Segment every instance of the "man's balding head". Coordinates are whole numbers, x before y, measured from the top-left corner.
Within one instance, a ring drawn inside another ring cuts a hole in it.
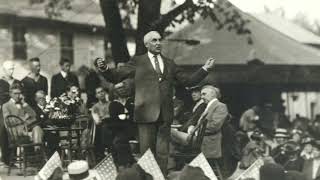
[[[151,53],[156,55],[161,53],[161,44],[160,39],[161,41],[161,35],[156,31],[151,31],[149,32],[145,35],[143,41],[144,39],[144,44],[146,48],[147,48],[150,53],[151,51]]]

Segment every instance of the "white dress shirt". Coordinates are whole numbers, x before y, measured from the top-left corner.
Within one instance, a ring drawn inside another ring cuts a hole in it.
[[[67,73],[63,71],[60,71],[61,74],[63,78],[66,78],[67,77]]]
[[[152,65],[154,69],[155,70],[156,70],[155,59],[154,55],[155,57],[155,55],[148,51],[148,56]],[[160,54],[159,54],[157,55],[156,55],[158,59],[159,64],[161,72],[163,73],[164,71],[164,64]]]

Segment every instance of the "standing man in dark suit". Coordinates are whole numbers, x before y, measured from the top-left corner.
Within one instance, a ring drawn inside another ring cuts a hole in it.
[[[33,107],[36,106],[35,97],[35,93],[40,90],[44,91],[46,95],[48,92],[48,83],[47,78],[40,74],[40,59],[37,57],[34,58],[31,58],[29,61],[30,72],[22,81],[24,88],[24,93],[25,99],[28,104]]]
[[[183,73],[181,69],[175,64],[173,60],[168,59],[161,55],[161,37],[159,33],[155,31],[151,31],[144,36],[144,43],[148,51],[147,53],[139,56],[135,56],[130,62],[114,71],[105,66],[105,62],[99,59],[96,64],[100,72],[102,72],[105,78],[116,83],[125,78],[130,77],[134,78],[135,92],[135,99],[134,120],[138,125],[140,149],[141,153],[144,153],[149,147],[155,154],[158,162],[162,171],[166,174],[169,152],[170,130],[170,126],[173,120],[173,87],[176,80],[187,86],[192,86],[198,83],[207,76],[209,70],[213,68],[214,64],[214,59],[208,59],[204,66],[191,75]]]
[[[77,76],[71,72],[70,71],[71,63],[69,59],[62,58],[59,63],[61,68],[61,71],[57,74],[53,75],[51,82],[51,98],[53,97],[57,97],[66,92],[68,86],[74,85],[75,86],[79,87],[79,82]]]

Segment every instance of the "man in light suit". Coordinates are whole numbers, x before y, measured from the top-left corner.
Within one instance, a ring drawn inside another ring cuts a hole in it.
[[[36,119],[36,114],[32,108],[24,101],[22,93],[22,86],[18,83],[13,83],[10,87],[10,95],[11,99],[6,103],[4,104],[2,108],[3,112],[3,117],[4,119],[10,115],[14,115],[20,117],[26,123],[28,130],[28,131],[32,132],[31,138],[32,138],[33,143],[39,143],[43,142],[43,132],[39,125],[36,124],[37,120]]]
[[[205,156],[208,160],[212,159],[216,160],[222,157],[221,142],[222,137],[221,130],[222,126],[224,122],[228,117],[228,110],[226,105],[218,100],[221,97],[219,89],[211,85],[207,85],[202,87],[201,93],[201,97],[207,105],[206,109],[202,114],[198,122],[198,124],[206,118],[207,122],[203,141],[201,147],[201,149]],[[191,125],[188,129],[188,133],[186,133],[173,129],[171,131],[172,140],[176,143],[183,145],[187,145],[190,136],[193,132],[196,126]]]
[[[151,31],[144,36],[144,43],[148,51],[147,53],[139,56],[135,56],[130,62],[114,71],[108,68],[103,60],[98,60],[96,65],[105,78],[111,82],[117,83],[126,78],[130,77],[134,78],[135,92],[135,99],[134,120],[138,125],[140,150],[143,154],[149,147],[155,154],[158,162],[162,171],[166,174],[167,170],[167,165],[169,153],[170,127],[173,120],[173,91],[174,83],[177,81],[187,86],[192,86],[198,83],[207,76],[209,70],[213,68],[214,64],[214,59],[208,59],[204,66],[191,75],[182,72],[182,71],[174,62],[174,61],[165,57],[161,53],[161,37],[159,33],[155,31]]]

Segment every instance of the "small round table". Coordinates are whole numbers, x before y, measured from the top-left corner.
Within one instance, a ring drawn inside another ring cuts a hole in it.
[[[72,162],[72,158],[71,154],[72,150],[72,141],[73,139],[77,139],[77,147],[80,147],[80,143],[81,131],[82,131],[86,128],[78,127],[58,127],[50,126],[52,127],[47,127],[43,128],[43,131],[48,132],[53,132],[58,133],[60,137],[60,141],[62,140],[66,140],[67,142],[67,146],[64,148],[68,150],[66,156],[67,154],[67,160],[64,160],[64,157],[63,154],[61,159],[63,161],[61,162],[68,161],[69,163]],[[66,136],[60,136],[60,132],[66,132]],[[75,134],[77,136],[72,136]],[[61,153],[64,154],[64,153],[65,152]],[[73,133],[74,132],[76,133]]]

